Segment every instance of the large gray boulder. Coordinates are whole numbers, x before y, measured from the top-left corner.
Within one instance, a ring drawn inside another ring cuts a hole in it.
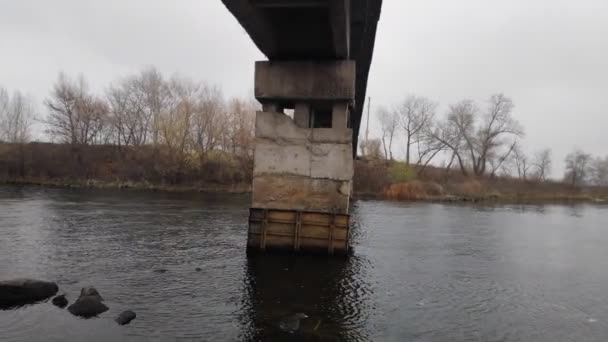
[[[74,315],[79,316],[85,318],[89,318],[97,316],[102,313],[108,310],[107,306],[103,304],[103,299],[95,288],[91,287],[86,287],[81,290],[81,293],[77,300],[74,303],[68,307],[68,311]]]
[[[12,280],[0,281],[0,309],[8,309],[38,302],[50,298],[58,292],[58,287],[56,283],[31,279],[14,279]]]

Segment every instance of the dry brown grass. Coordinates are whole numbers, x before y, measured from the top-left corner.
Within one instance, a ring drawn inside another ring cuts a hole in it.
[[[423,173],[417,172],[416,179],[404,182],[392,182],[390,176],[391,162],[363,160],[358,160],[355,164],[355,195],[359,197],[372,196],[397,200],[448,200],[481,201],[532,202],[600,201],[608,199],[608,188],[592,187],[573,188],[567,184],[553,181],[541,182],[530,180],[525,181],[507,177],[477,177],[465,176],[458,170],[449,170],[432,167],[426,168]]]
[[[423,184],[418,181],[412,181],[407,183],[402,183],[392,184],[385,189],[384,194],[386,198],[397,200],[422,200],[430,198],[425,190]]]
[[[190,155],[185,158],[176,158],[174,154],[162,148],[156,150],[149,146],[125,148],[101,145],[79,146],[45,143],[31,143],[23,145],[0,144],[0,180],[32,180],[32,182],[55,181],[62,183],[82,184],[93,180],[106,184],[122,183],[149,184],[168,186],[181,186],[202,187],[213,184],[231,186],[236,184],[251,185],[252,173],[252,160],[228,153],[216,153],[203,160],[195,155]]]

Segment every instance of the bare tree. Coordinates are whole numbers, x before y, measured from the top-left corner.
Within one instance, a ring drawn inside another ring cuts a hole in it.
[[[378,110],[377,114],[381,125],[382,135],[382,146],[384,151],[384,155],[386,159],[393,160],[392,146],[399,119],[395,113],[396,112],[391,112],[386,109],[382,107]]]
[[[447,147],[445,143],[439,139],[435,139],[434,132],[437,130],[435,122],[431,122],[422,129],[417,138],[416,145],[417,158],[416,165],[418,168],[418,174],[422,174],[434,158],[441,152],[445,151]]]
[[[588,178],[590,169],[589,168],[592,157],[588,154],[579,149],[575,149],[575,150],[568,154],[565,159],[565,174],[564,179],[568,182],[574,187],[584,184]]]
[[[365,148],[366,154],[367,152],[366,157],[372,159],[381,159],[386,157],[384,155],[383,157],[382,148],[382,143],[380,139],[369,139],[366,141],[362,142],[362,144]]]
[[[591,172],[592,180],[595,185],[602,186],[608,186],[608,155],[603,159],[599,157],[593,159],[591,163]]]
[[[8,117],[9,99],[8,92],[4,88],[0,87],[0,142],[6,139],[6,133],[8,129]]]
[[[161,142],[177,157],[181,158],[185,153],[188,145],[190,134],[190,128],[196,109],[196,104],[198,96],[199,86],[190,80],[174,77],[169,81],[170,97],[170,101],[167,110],[162,112],[158,118],[159,136],[159,142]]]
[[[115,130],[116,138],[116,143],[120,146],[137,146],[146,144],[150,128],[151,116],[149,108],[147,105],[147,96],[141,85],[142,84],[138,76],[131,76],[119,81],[117,85],[111,85],[106,94],[110,110],[110,122]]]
[[[456,104],[450,106],[447,117],[444,121],[437,123],[434,129],[430,131],[433,138],[447,147],[451,152],[451,156],[449,166],[453,164],[456,159],[463,175],[467,175],[466,156],[465,157],[467,137],[472,137],[475,130],[475,120],[478,110],[473,101],[468,100],[464,100]]]
[[[533,165],[536,169],[535,172],[537,180],[542,182],[546,181],[547,178],[551,171],[552,161],[552,153],[551,149],[547,148],[542,150],[541,150],[536,153],[533,161]]]
[[[75,81],[71,80],[65,74],[60,73],[57,81],[53,88],[51,95],[44,103],[49,112],[45,121],[48,127],[47,132],[54,138],[61,142],[73,144],[88,144],[95,143],[100,141],[99,136],[102,133],[108,110],[106,103],[102,100],[94,96],[89,93],[87,83],[82,75]]]
[[[450,107],[446,121],[438,125],[438,129],[434,131],[433,136],[451,149],[459,163],[463,174],[467,173],[467,162],[475,175],[479,176],[485,174],[488,166],[492,166],[492,175],[513,151],[517,138],[523,136],[523,130],[520,125],[512,116],[513,104],[511,100],[501,94],[490,96],[489,105],[485,114],[480,115],[478,108],[472,100],[464,100]]]
[[[216,148],[220,144],[221,138],[221,131],[223,127],[222,123],[225,118],[225,106],[220,89],[217,87],[210,87],[203,84],[197,100],[197,108],[192,123],[192,132],[191,130],[193,144],[198,152],[201,164],[206,160],[208,153]]]
[[[410,164],[411,146],[416,143],[420,133],[427,127],[430,125],[434,117],[437,104],[427,98],[414,96],[413,95],[407,97],[400,105],[395,108],[394,115],[398,118],[405,133],[406,145],[406,163]]]
[[[528,174],[531,169],[533,165],[529,160],[527,156],[520,146],[517,144],[513,150],[513,161],[516,169],[517,175],[520,180],[526,181],[528,178]]]
[[[486,167],[490,159],[495,158],[501,158],[506,154],[511,152],[511,148],[506,151],[500,149],[506,145],[511,146],[507,139],[510,137],[514,140],[523,135],[523,129],[519,123],[512,117],[512,113],[514,106],[511,100],[502,94],[497,94],[490,97],[488,108],[477,131],[476,137],[466,138],[473,165],[473,169],[476,175],[483,175],[486,171]]]
[[[238,98],[234,98],[228,101],[224,131],[225,150],[231,150],[233,154],[252,159],[254,146],[253,144],[255,124],[255,113],[259,106],[252,101],[244,100]]]
[[[138,90],[143,98],[145,115],[147,118],[148,122],[151,122],[152,144],[157,145],[159,141],[161,113],[166,110],[171,96],[171,90],[169,89],[169,85],[165,80],[160,72],[154,67],[148,67],[142,71],[137,79],[138,85],[137,83]]]
[[[500,171],[502,175],[506,175],[510,174],[508,170],[508,166],[507,160],[511,157],[518,147],[519,145],[518,141],[514,140],[506,149],[505,152],[495,158],[490,158],[488,161],[491,167],[490,177],[496,176],[497,172]]]
[[[5,141],[13,143],[24,143],[28,141],[30,137],[31,124],[35,114],[35,110],[33,100],[29,97],[24,95],[18,91],[14,92],[12,96],[9,96],[7,91],[0,87],[0,141]]]

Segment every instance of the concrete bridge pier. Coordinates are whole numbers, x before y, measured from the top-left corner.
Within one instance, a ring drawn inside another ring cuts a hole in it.
[[[263,110],[256,114],[254,172],[248,243],[248,250],[280,249],[305,252],[344,253],[348,252],[349,219],[348,215],[353,173],[353,134],[350,124],[350,113],[354,103],[356,71],[354,61],[345,60],[331,61],[271,61],[257,62],[255,70],[255,97],[263,104]],[[293,109],[293,116],[288,116],[285,112]]]
[[[256,132],[252,203],[249,222],[248,251],[285,250],[299,252],[346,253],[348,249],[349,225],[349,205],[352,188],[353,164],[369,72],[382,0],[221,0],[268,60],[255,63],[255,96],[264,108],[256,115]]]

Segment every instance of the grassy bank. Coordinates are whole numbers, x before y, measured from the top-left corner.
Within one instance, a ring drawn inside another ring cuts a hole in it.
[[[390,199],[404,201],[474,202],[533,203],[557,203],[580,202],[608,203],[608,188],[594,187],[578,187],[574,188],[567,184],[550,181],[541,182],[503,177],[471,177],[463,176],[459,170],[450,170],[432,167],[428,167],[423,170],[412,166],[407,166],[403,163],[374,160],[358,160],[355,165],[354,189],[355,197],[364,198]]]
[[[251,192],[253,162],[251,156],[241,153],[214,152],[206,155],[190,154],[176,158],[169,150],[153,149],[149,146],[122,148],[101,145],[89,146],[76,146],[42,143],[32,143],[24,145],[0,144],[0,183],[70,188],[89,188],[185,192],[211,192],[242,193]],[[589,202],[608,203],[608,188],[592,187],[574,187],[560,182],[525,181],[506,177],[465,177],[460,171],[429,167],[422,169],[396,162],[388,162],[381,160],[355,160],[354,197],[411,201],[540,203]]]

